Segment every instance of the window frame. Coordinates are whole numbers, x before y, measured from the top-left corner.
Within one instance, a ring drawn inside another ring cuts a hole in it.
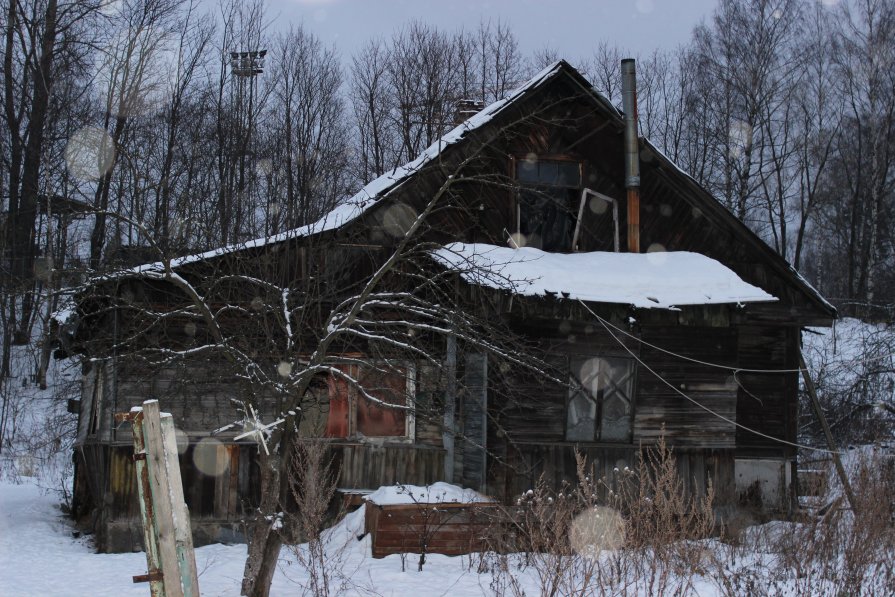
[[[528,157],[523,155],[510,155],[510,175],[515,185],[513,192],[514,214],[514,223],[513,227],[515,235],[521,235],[522,211],[521,193],[526,190],[537,192],[540,189],[550,190],[561,189],[575,192],[577,197],[584,188],[584,161],[578,157],[560,154],[547,154],[537,156],[535,163],[539,164],[547,162],[562,163],[575,163],[578,167],[578,176],[577,185],[565,184],[552,184],[548,182],[521,181],[519,175],[519,164],[529,161]],[[578,206],[570,203],[568,211],[571,226],[570,231],[573,235],[578,221]],[[559,252],[576,252],[570,237],[569,246]]]
[[[630,445],[633,440],[638,376],[638,368],[635,359],[619,355],[570,355],[567,359],[569,383],[565,401],[564,441],[579,444],[607,444]],[[575,363],[584,363],[592,359],[600,359],[606,361],[625,362],[628,373],[622,381],[623,384],[629,384],[630,390],[629,395],[625,396],[629,403],[627,435],[625,439],[604,438],[604,414],[605,398],[602,387],[598,391],[598,395],[594,396],[573,374]],[[570,422],[571,404],[580,394],[593,403],[594,407],[594,413],[591,439],[573,439],[569,437],[571,427]]]
[[[521,190],[558,189],[574,190],[577,197],[577,205],[571,203],[569,211],[572,228],[572,234],[568,253],[579,253],[579,244],[586,206],[588,196],[608,203],[612,211],[612,250],[616,253],[620,252],[619,201],[605,194],[589,188],[585,183],[586,162],[583,158],[566,154],[547,154],[537,157],[536,162],[576,163],[578,167],[578,186],[540,182],[522,181],[519,177],[519,164],[528,161],[529,157],[518,154],[510,154],[509,174],[515,185],[512,195],[513,206],[513,226],[514,234],[521,235],[521,215],[522,211]],[[511,238],[509,243],[516,245],[515,241]]]
[[[362,398],[356,386],[347,380],[343,380],[349,389],[347,402],[348,414],[347,431],[345,436],[333,436],[327,435],[333,398],[329,393],[328,397],[330,406],[327,411],[327,427],[324,431],[324,438],[336,442],[400,443],[415,443],[416,385],[416,364],[411,361],[396,361],[388,362],[379,360],[368,363],[354,359],[331,362],[330,368],[349,367],[348,375],[357,381],[361,368],[371,369],[383,372],[388,372],[390,368],[404,368],[405,385],[404,389],[407,409],[405,411],[405,433],[401,435],[391,435],[377,436],[359,435],[357,425],[357,408],[358,400]],[[327,386],[329,389],[330,377],[338,377],[330,370],[327,374]]]

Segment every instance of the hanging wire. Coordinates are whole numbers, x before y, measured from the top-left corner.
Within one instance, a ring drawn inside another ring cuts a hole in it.
[[[620,333],[644,345],[679,359],[703,365],[732,371],[736,373],[768,373],[772,374],[799,373],[803,372],[802,368],[786,369],[756,369],[739,367],[710,362],[679,354],[646,341],[632,334],[604,319],[587,309],[604,327],[608,326]],[[835,365],[866,363],[895,357],[895,353],[889,353],[867,358],[835,360],[827,364]]]
[[[811,446],[789,441],[769,435],[741,424],[715,411],[699,402],[682,391],[659,374],[642,360],[619,338],[615,335],[605,321],[590,309],[580,298],[578,302],[594,317],[598,320],[607,332],[637,363],[655,376],[664,384],[681,396],[709,414],[738,428],[781,444],[787,445],[792,447],[824,453],[841,455],[840,452]],[[794,370],[801,371],[801,369]]]

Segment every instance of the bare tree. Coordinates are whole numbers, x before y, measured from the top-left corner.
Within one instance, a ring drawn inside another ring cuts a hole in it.
[[[273,154],[258,166],[267,179],[268,227],[272,232],[293,228],[315,221],[330,209],[346,194],[348,159],[347,128],[344,123],[341,89],[341,69],[334,49],[325,49],[313,35],[301,28],[291,29],[277,40],[272,58],[274,77],[269,119],[274,129]]]
[[[841,173],[846,182],[848,214],[846,220],[848,273],[846,291],[851,298],[862,298],[872,303],[876,297],[881,264],[892,256],[892,222],[895,146],[895,70],[892,65],[895,54],[895,4],[887,0],[857,0],[853,3],[842,3],[838,13],[840,51],[836,57],[845,98],[847,115],[838,139],[838,155]]]

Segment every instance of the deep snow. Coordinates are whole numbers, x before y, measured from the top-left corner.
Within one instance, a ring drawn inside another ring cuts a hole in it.
[[[548,294],[594,302],[628,304],[641,308],[672,308],[676,306],[771,301],[778,300],[764,291],[743,281],[732,271],[714,259],[692,252],[658,252],[642,254],[601,252],[564,254],[545,252],[531,247],[513,248],[484,244],[452,243],[434,252],[434,258],[451,271],[457,271],[468,282],[484,286],[508,290],[516,294],[534,296]]]

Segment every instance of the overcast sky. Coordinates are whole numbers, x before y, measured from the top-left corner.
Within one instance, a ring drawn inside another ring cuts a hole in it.
[[[671,49],[687,41],[694,26],[711,15],[716,0],[421,0],[266,0],[273,31],[301,21],[327,44],[335,44],[344,57],[348,57],[370,38],[390,35],[399,26],[413,19],[419,19],[448,30],[464,27],[474,30],[481,21],[501,19],[509,23],[516,35],[525,58],[547,46],[571,61],[589,55],[601,40],[638,54],[647,54],[656,49]]]

